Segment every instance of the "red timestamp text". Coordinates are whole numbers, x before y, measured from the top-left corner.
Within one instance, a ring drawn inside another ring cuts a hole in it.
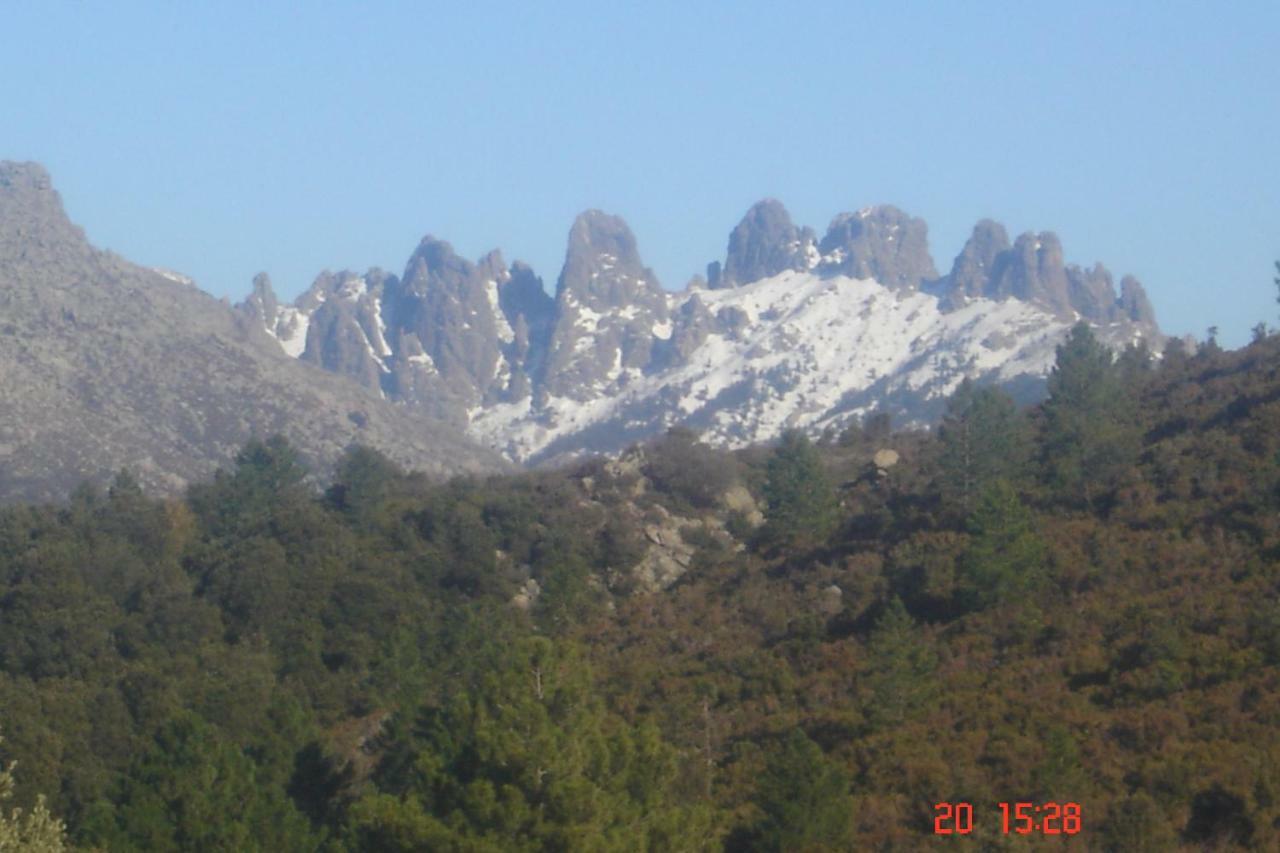
[[[1078,834],[1083,828],[1083,809],[1080,804],[1073,802],[1060,803],[1056,802],[1000,802],[998,806],[1002,833],[1022,835],[1040,834],[1045,836]],[[974,806],[967,802],[939,802],[934,805],[934,835],[968,835],[974,831]]]

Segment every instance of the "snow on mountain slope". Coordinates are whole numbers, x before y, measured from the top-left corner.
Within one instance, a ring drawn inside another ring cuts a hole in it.
[[[672,313],[677,315],[686,300],[697,300],[723,323],[677,367],[645,376],[635,371],[619,386],[582,401],[550,396],[538,407],[530,397],[520,402],[470,410],[469,435],[513,459],[536,459],[580,441],[589,448],[613,443],[587,433],[650,434],[680,421],[702,427],[705,439],[731,448],[771,438],[787,427],[820,429],[875,410],[888,397],[945,398],[965,376],[1005,381],[1024,375],[1044,376],[1052,365],[1055,347],[1069,325],[1026,302],[976,299],[958,311],[943,313],[932,294],[895,292],[874,281],[790,271],[738,288],[671,295]],[[745,323],[731,329],[728,318],[745,316]]]
[[[678,294],[664,289],[643,262],[634,236],[623,220],[598,210],[585,211],[574,221],[554,297],[526,264],[506,265],[496,250],[474,263],[458,256],[447,242],[425,236],[400,278],[383,272],[323,274],[293,306],[279,306],[264,274],[242,309],[295,357],[348,376],[398,402],[466,428],[471,437],[518,462],[540,463],[584,452],[613,452],[679,423],[697,429],[708,440],[728,447],[769,440],[790,426],[816,432],[883,410],[899,424],[928,424],[942,413],[946,399],[964,377],[1002,384],[1024,402],[1041,396],[1058,344],[1071,324],[1084,319],[1115,349],[1144,339],[1157,351],[1162,340],[1150,303],[1136,278],[1124,276],[1118,291],[1106,267],[1068,264],[1053,232],[1023,233],[1013,240],[996,221],[981,220],[945,276],[933,264],[925,222],[887,204],[835,215],[821,240],[812,228],[795,226],[781,203],[767,198],[753,206],[730,235],[726,257]]]

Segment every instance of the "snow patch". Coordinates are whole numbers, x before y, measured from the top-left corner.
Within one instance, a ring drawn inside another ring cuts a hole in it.
[[[500,306],[498,287],[498,282],[492,278],[485,282],[485,290],[487,299],[494,321],[499,339],[504,343],[511,343],[514,339],[514,332]]]

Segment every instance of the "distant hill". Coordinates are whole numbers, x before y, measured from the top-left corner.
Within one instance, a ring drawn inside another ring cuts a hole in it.
[[[147,487],[172,492],[224,463],[251,437],[283,432],[318,470],[324,470],[353,441],[376,446],[403,464],[438,475],[503,468],[497,456],[474,445],[455,429],[382,398],[380,393],[288,357],[274,340],[245,324],[230,307],[202,292],[177,273],[144,268],[90,245],[83,232],[69,221],[47,173],[37,164],[0,162],[0,428],[0,500],[63,497],[83,479],[100,480],[127,465]]]

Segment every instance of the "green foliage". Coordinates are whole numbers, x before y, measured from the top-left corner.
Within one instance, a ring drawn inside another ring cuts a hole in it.
[[[394,494],[397,486],[404,476],[397,465],[377,450],[356,444],[347,450],[337,465],[333,483],[326,492],[326,499],[331,506],[367,524],[373,521],[380,506]]]
[[[798,436],[726,457],[687,443],[678,449],[714,458],[769,497],[772,548],[734,550],[712,541],[717,521],[745,529],[713,501],[697,508],[699,550],[678,583],[657,594],[626,590],[627,566],[651,539],[644,525],[660,515],[693,513],[697,492],[612,476],[604,463],[445,484],[402,473],[380,456],[353,447],[324,496],[314,493],[287,444],[255,442],[231,469],[176,501],[147,497],[126,470],[105,491],[83,487],[65,505],[0,507],[0,721],[21,775],[2,816],[57,813],[74,841],[116,849],[457,850],[928,849],[934,801],[1000,802],[1014,796],[1084,802],[1088,847],[1118,850],[1261,847],[1280,817],[1280,610],[1274,605],[1280,547],[1280,412],[1275,371],[1280,341],[1271,335],[1245,350],[1151,363],[1137,347],[1112,364],[1089,347],[1066,345],[1050,403],[1026,416],[1045,477],[1032,483],[989,447],[961,527],[952,428],[976,418],[980,441],[1010,425],[1007,399],[968,388],[938,435],[898,433],[892,488],[852,487],[842,536],[828,536],[829,475],[852,479],[874,445],[814,447]],[[1048,445],[1093,446],[1079,412],[1109,410],[1078,385],[1085,374],[1118,388],[1142,451],[1086,481],[1052,470]],[[1003,849],[988,820],[975,834],[977,846]]]
[[[1104,849],[1110,853],[1163,853],[1177,848],[1177,833],[1168,817],[1154,800],[1144,792],[1139,791],[1130,796],[1115,799],[1102,833],[1105,843]]]
[[[825,756],[820,748],[799,729],[793,729],[772,753],[757,785],[754,801],[762,816],[752,829],[753,849],[781,853],[788,851],[840,851],[850,849],[853,842],[848,778],[842,767]]]
[[[998,388],[990,387],[977,388],[966,378],[948,401],[947,412],[939,429],[942,448],[939,462],[942,489],[947,496],[957,500],[967,510],[973,500],[988,484],[998,479],[1014,482],[1027,475],[1031,448],[1029,431],[1012,398]]]
[[[317,844],[305,820],[278,787],[260,784],[260,771],[242,751],[223,741],[212,727],[193,714],[182,714],[161,728],[151,749],[140,757],[111,800],[90,813],[85,833],[89,841],[118,851],[171,849],[233,851],[274,850],[313,850]]]
[[[296,452],[284,437],[276,435],[264,440],[253,440],[237,455],[234,474],[219,471],[213,483],[192,487],[188,499],[192,509],[214,535],[239,535],[262,530],[270,525],[274,516],[294,502],[304,500],[308,495],[304,482],[307,472]]]
[[[1090,507],[1096,497],[1115,487],[1122,473],[1136,458],[1140,437],[1135,425],[1134,414],[1109,350],[1095,338],[1088,324],[1080,323],[1073,328],[1067,341],[1058,347],[1056,364],[1048,380],[1049,398],[1044,405],[1045,423],[1042,456],[1049,481],[1065,494],[1076,496]]]
[[[578,655],[543,638],[531,638],[491,652],[497,659],[482,678],[447,697],[440,705],[425,708],[403,747],[410,763],[386,781],[399,797],[369,796],[354,807],[351,833],[362,849],[542,850],[547,849],[637,850],[699,849],[709,826],[705,810],[681,804],[670,795],[677,757],[652,728],[632,728],[608,713],[592,694],[586,664]]]
[[[1273,282],[1277,288],[1277,302],[1280,303],[1280,261],[1275,261],[1274,264],[1277,274],[1273,279]]]
[[[662,439],[647,446],[643,471],[657,489],[696,509],[706,509],[714,506],[734,480],[734,464],[728,456],[699,443],[697,434],[686,428],[672,427]]]
[[[1083,798],[1086,780],[1080,758],[1077,742],[1068,729],[1056,724],[1043,733],[1044,756],[1032,772],[1032,781],[1035,790],[1043,801],[1065,802]]]
[[[14,776],[15,762],[11,762],[6,766],[0,766],[0,853],[59,853],[70,848],[67,842],[65,825],[48,811],[43,794],[38,796],[33,807],[25,812],[20,808],[14,808],[6,814],[3,807],[13,796],[15,783]]]
[[[834,527],[836,504],[835,494],[817,450],[801,431],[791,430],[784,433],[768,462],[764,493],[767,504],[765,538],[772,543],[799,546],[815,544],[825,539]]]
[[[1003,480],[995,480],[983,491],[969,518],[970,544],[961,560],[957,587],[961,605],[966,608],[983,608],[1033,592],[1046,578],[1045,547],[1036,532],[1034,518],[1013,487]]]
[[[920,630],[899,598],[894,597],[876,624],[868,643],[868,661],[864,677],[866,716],[874,725],[882,727],[899,725],[928,706],[937,696],[936,670],[937,656],[930,644],[921,636]]]

